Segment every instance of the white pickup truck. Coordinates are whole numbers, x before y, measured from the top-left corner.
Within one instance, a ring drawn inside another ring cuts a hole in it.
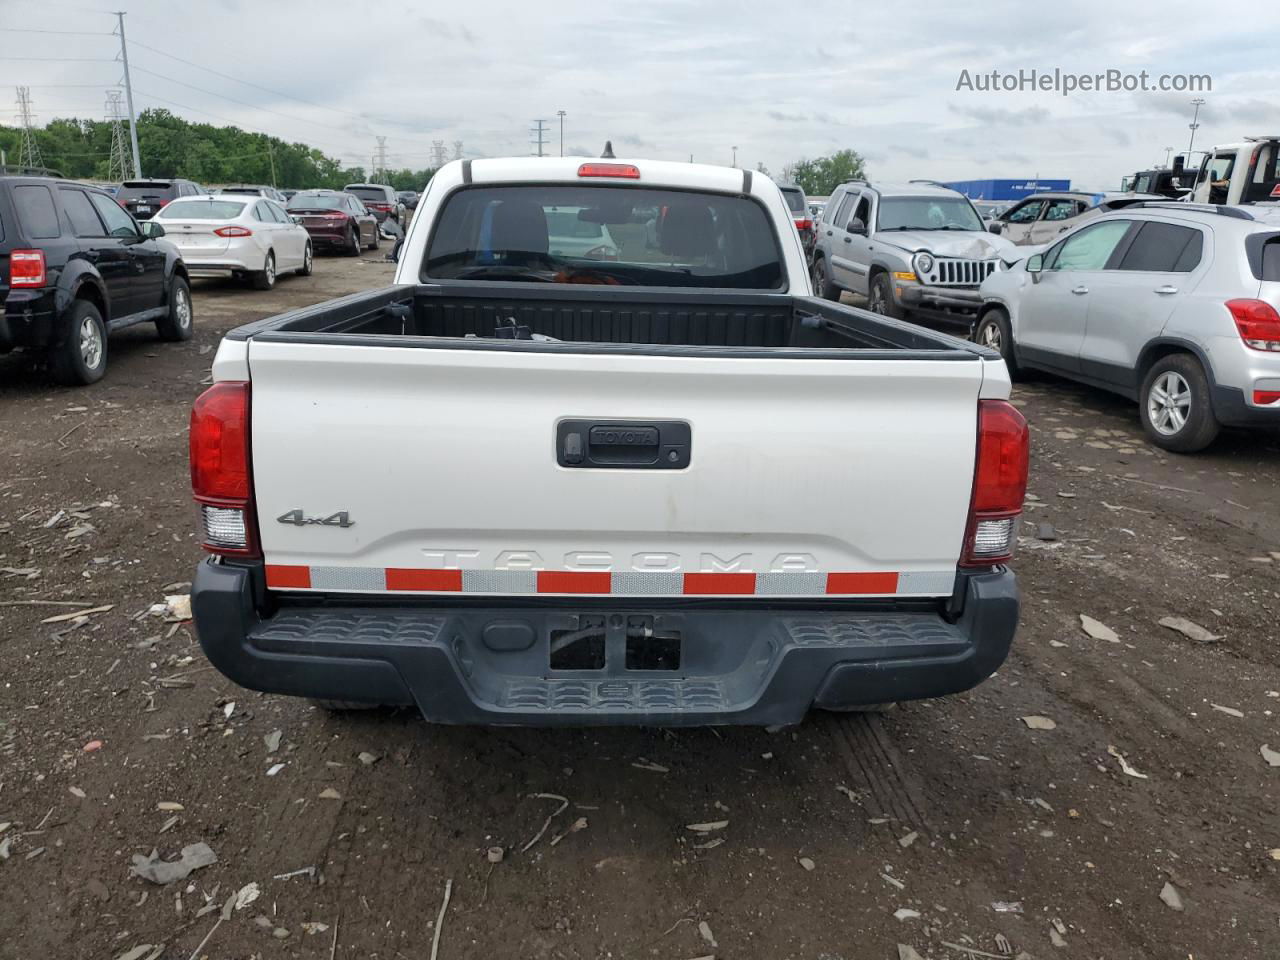
[[[208,557],[196,571],[192,604],[201,644],[213,665],[242,686],[345,704],[415,704],[430,721],[507,724],[788,724],[815,708],[837,710],[963,691],[985,680],[1007,657],[1019,614],[1015,578],[1007,568],[1027,483],[1028,433],[997,353],[918,327],[813,297],[793,218],[773,181],[745,170],[666,162],[520,158],[451,162],[433,177],[400,252],[395,284],[250,324],[228,333],[214,359],[214,385],[195,402],[191,431],[192,478]]]

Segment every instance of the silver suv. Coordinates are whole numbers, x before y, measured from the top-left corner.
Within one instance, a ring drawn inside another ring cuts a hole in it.
[[[1086,221],[1044,251],[987,278],[981,288],[982,303],[975,340],[1002,353],[1010,369],[1035,368],[1119,393],[1138,401],[1141,421],[1152,442],[1168,451],[1195,452],[1210,444],[1222,426],[1280,425],[1280,206],[1223,207],[1166,201],[1139,204]]]
[[[825,299],[837,300],[842,290],[866,296],[870,310],[895,318],[917,318],[972,327],[980,302],[978,287],[986,277],[1021,255],[1012,243],[987,231],[979,214],[965,195],[925,180],[901,185],[875,184],[856,179],[838,186],[825,207],[812,260],[814,290]]]

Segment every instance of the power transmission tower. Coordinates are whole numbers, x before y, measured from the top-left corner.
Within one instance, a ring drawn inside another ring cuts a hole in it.
[[[123,77],[130,124],[130,135],[134,177],[138,179],[142,179],[142,173],[137,134],[137,118],[134,106],[125,34],[124,19],[125,12],[117,11],[118,29],[121,46],[121,57],[123,68]]]
[[[387,169],[386,136],[376,136],[377,144],[377,149],[374,162],[375,169],[370,182],[383,183],[387,182],[386,168]]]
[[[546,134],[546,124],[550,121],[543,119],[535,119],[533,122],[538,125],[530,131],[536,137],[531,142],[536,145],[536,156],[541,157],[545,156],[544,149],[547,143]]]
[[[29,87],[21,86],[16,88],[19,120],[22,129],[18,155],[18,167],[43,167],[43,161],[34,135],[33,126],[34,116],[32,112]]]
[[[432,165],[434,169],[438,169],[446,163],[445,140],[432,140]]]
[[[106,102],[106,120],[111,126],[111,142],[107,177],[109,181],[118,183],[130,178],[130,164],[125,132],[123,127],[121,90],[108,90]]]
[[[454,150],[453,160],[461,160],[463,157],[463,140],[456,140],[453,142]]]

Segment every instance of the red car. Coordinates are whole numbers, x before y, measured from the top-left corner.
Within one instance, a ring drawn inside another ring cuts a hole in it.
[[[365,207],[358,197],[348,193],[326,190],[298,191],[289,201],[287,211],[309,234],[316,249],[340,249],[353,256],[358,255],[362,249],[377,250],[380,244],[378,221]]]

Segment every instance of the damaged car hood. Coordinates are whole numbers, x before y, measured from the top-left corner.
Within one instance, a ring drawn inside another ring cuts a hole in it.
[[[1018,246],[1003,237],[984,232],[959,232],[930,230],[912,231],[882,231],[876,234],[877,241],[911,252],[926,251],[939,257],[985,260],[999,257],[1008,260],[1018,259]]]

